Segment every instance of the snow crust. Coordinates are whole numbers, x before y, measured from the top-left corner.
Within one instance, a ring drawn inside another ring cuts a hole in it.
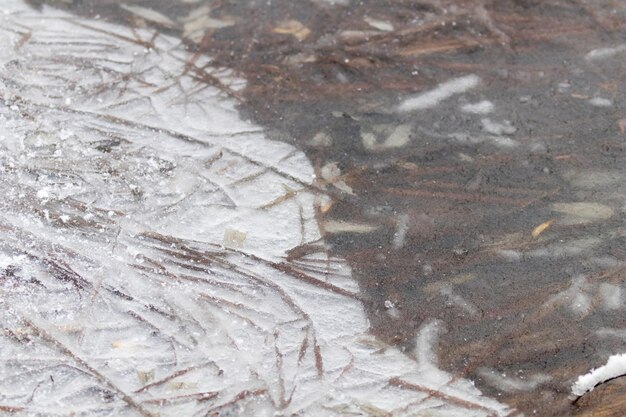
[[[593,369],[587,374],[579,376],[578,378],[572,387],[572,394],[579,397],[589,391],[591,391],[599,384],[620,376],[626,375],[626,353],[609,356],[606,364],[600,367]]]
[[[343,260],[329,257],[320,244],[320,252],[288,261],[285,255],[292,248],[317,242],[321,236],[314,212],[321,196],[312,181],[314,170],[304,154],[289,145],[268,140],[260,127],[240,118],[232,93],[246,86],[231,70],[212,66],[210,57],[190,55],[179,40],[145,29],[132,29],[80,18],[46,7],[39,13],[18,0],[4,0],[0,26],[0,191],[4,197],[0,202],[0,406],[24,416],[90,415],[109,416],[301,415],[306,416],[367,415],[407,416],[431,410],[450,416],[507,415],[508,408],[482,395],[470,381],[454,377],[436,367],[433,348],[441,323],[426,323],[418,341],[418,359],[372,338],[357,284]],[[471,75],[439,87],[408,107],[434,103],[479,82]]]

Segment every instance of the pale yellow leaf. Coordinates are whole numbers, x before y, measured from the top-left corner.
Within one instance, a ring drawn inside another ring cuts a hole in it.
[[[554,222],[554,220],[550,220],[545,222],[544,222],[534,228],[531,234],[533,238],[536,238],[551,226]]]
[[[301,41],[307,38],[311,32],[309,29],[300,22],[296,20],[289,20],[281,23],[272,30],[274,33],[291,35],[295,37]]]

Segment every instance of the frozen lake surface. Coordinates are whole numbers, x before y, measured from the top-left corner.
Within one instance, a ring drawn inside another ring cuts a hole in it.
[[[626,4],[617,0],[540,3],[528,0],[392,1],[226,1],[4,0],[0,8],[0,263],[0,413],[29,416],[104,415],[183,416],[478,416],[623,414],[626,301],[626,112]]]
[[[205,415],[368,415],[386,413],[411,416],[420,410],[437,410],[459,416],[506,415],[507,407],[485,397],[470,383],[438,369],[432,346],[437,337],[438,321],[425,324],[414,353],[404,353],[368,335],[368,323],[356,283],[344,260],[327,255],[316,218],[316,208],[328,198],[313,185],[314,171],[306,156],[291,145],[268,140],[260,127],[241,118],[229,93],[242,90],[246,83],[230,71],[212,65],[210,57],[190,54],[178,39],[150,30],[138,30],[74,16],[46,7],[39,13],[20,1],[9,0],[0,21],[2,105],[0,109],[2,159],[1,280],[0,409],[20,415]],[[284,260],[288,250],[304,244],[316,244],[317,250],[293,263]]]

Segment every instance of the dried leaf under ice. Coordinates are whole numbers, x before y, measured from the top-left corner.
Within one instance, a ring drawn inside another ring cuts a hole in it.
[[[214,415],[371,415],[372,409],[403,417],[428,408],[458,416],[505,415],[508,411],[501,403],[482,397],[470,382],[442,372],[432,363],[420,362],[392,347],[381,350],[368,340],[368,323],[356,284],[344,262],[322,253],[311,254],[292,263],[284,260],[286,251],[321,239],[314,209],[317,190],[312,186],[313,169],[304,154],[289,145],[266,140],[260,127],[240,119],[230,93],[245,85],[229,70],[210,66],[210,58],[189,55],[179,40],[146,30],[135,30],[80,18],[47,7],[37,13],[17,0],[6,0],[0,22],[0,145],[2,208],[0,219],[0,409],[25,415],[197,416]],[[224,240],[237,231],[237,250],[224,248]]]
[[[175,22],[174,22],[166,16],[152,9],[139,6],[132,6],[124,4],[120,5],[120,7],[125,10],[130,12],[135,15],[148,21],[167,27],[175,27]]]
[[[282,22],[278,25],[272,30],[275,33],[281,34],[292,35],[300,41],[304,40],[310,35],[311,31],[305,26],[300,22],[296,20],[291,20]]]
[[[532,237],[535,238],[539,237],[542,233],[551,227],[555,220],[553,219],[544,222],[540,224],[533,229],[531,233]]]
[[[222,20],[211,17],[211,8],[208,6],[202,6],[195,9],[186,17],[181,19],[184,24],[183,37],[187,38],[195,42],[200,42],[208,30],[214,30],[231,26],[235,23],[230,20]]]

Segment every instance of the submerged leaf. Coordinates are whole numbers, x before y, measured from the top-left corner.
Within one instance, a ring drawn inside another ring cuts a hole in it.
[[[174,22],[166,16],[160,13],[155,10],[149,8],[138,6],[134,6],[123,4],[120,7],[125,10],[126,10],[139,17],[151,22],[167,27],[174,27],[176,23]]]
[[[550,220],[545,222],[544,222],[534,228],[531,234],[533,238],[536,238],[551,226],[554,222],[554,220]]]
[[[281,34],[292,35],[300,41],[302,41],[310,35],[311,31],[305,26],[300,22],[296,20],[289,20],[281,23],[272,30],[275,33]]]

